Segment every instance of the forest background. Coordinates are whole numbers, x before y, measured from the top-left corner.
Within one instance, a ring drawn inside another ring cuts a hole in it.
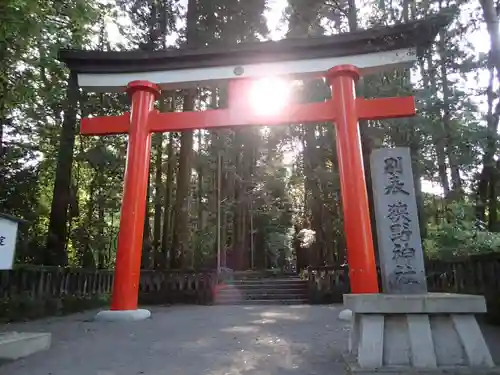
[[[499,2],[492,0],[163,0],[4,0],[0,5],[0,211],[28,220],[29,224],[21,227],[17,256],[18,263],[99,268],[114,267],[127,142],[126,136],[84,137],[78,134],[79,119],[84,116],[121,114],[130,106],[125,94],[95,94],[79,91],[76,79],[57,59],[58,48],[113,50],[137,49],[150,50],[232,44],[272,39],[314,37],[422,19],[451,6],[458,9],[449,28],[441,30],[432,48],[411,68],[363,78],[357,87],[360,94],[369,98],[415,94],[419,115],[413,118],[362,122],[361,127],[368,188],[371,192],[369,154],[376,147],[410,147],[424,248],[428,257],[446,259],[478,253],[498,251],[500,245],[498,127],[500,112],[500,63]],[[344,262],[345,244],[334,127],[321,123],[304,126],[297,124],[154,135],[143,246],[142,268],[198,268],[215,266],[216,249],[217,175],[221,161],[221,235],[223,263],[235,269],[264,268],[283,265],[296,255],[300,264],[338,265]],[[199,110],[224,106],[226,88],[222,86],[164,93],[158,105],[161,111]],[[323,101],[330,93],[322,80],[294,85],[291,94],[305,101]],[[297,245],[296,234],[305,227],[315,233],[315,240],[307,249]],[[269,90],[262,105],[282,96],[281,92]]]

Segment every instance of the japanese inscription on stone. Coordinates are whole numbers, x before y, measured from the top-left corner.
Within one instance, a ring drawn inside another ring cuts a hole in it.
[[[410,294],[426,293],[427,289],[423,255],[411,163],[411,157],[408,147],[390,148],[373,150],[371,157],[371,171],[380,265],[382,273],[383,293]]]
[[[18,223],[17,222],[4,217],[0,216],[0,270],[11,269],[13,265],[15,249],[17,234]]]

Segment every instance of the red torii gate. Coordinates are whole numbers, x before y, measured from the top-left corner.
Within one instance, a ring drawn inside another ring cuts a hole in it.
[[[127,84],[126,91],[131,99],[131,112],[118,116],[98,117],[81,119],[81,135],[92,135],[128,134],[129,138],[124,183],[124,192],[119,231],[117,256],[111,310],[118,311],[137,310],[143,233],[145,214],[145,200],[148,180],[151,142],[151,134],[155,132],[183,131],[204,128],[208,129],[247,125],[331,122],[335,124],[338,156],[351,288],[353,293],[375,293],[379,292],[359,130],[358,121],[415,116],[414,97],[372,99],[356,98],[355,85],[360,76],[358,67],[348,64],[343,64],[322,72],[316,71],[315,75],[322,75],[330,85],[332,98],[326,102],[289,105],[276,114],[260,114],[253,111],[246,99],[245,93],[254,77],[229,79],[228,98],[228,108],[195,112],[177,112],[159,113],[153,106],[161,91],[159,86],[149,81],[135,80]],[[404,47],[419,45],[413,40],[407,41],[410,33],[413,39],[425,33],[423,44],[429,43],[446,20],[436,19],[431,21],[414,23],[399,33],[405,36]],[[62,59],[69,62],[72,51],[66,51]],[[373,30],[362,31],[365,39],[374,34]],[[399,34],[393,30],[385,29],[385,34]],[[385,49],[394,50],[398,46]]]
[[[378,285],[364,171],[358,121],[411,116],[415,114],[414,97],[371,99],[355,98],[354,85],[359,77],[358,69],[353,66],[345,65],[332,68],[325,74],[332,88],[332,99],[321,103],[300,104],[285,108],[277,114],[265,115],[255,113],[249,104],[240,100],[248,86],[248,79],[235,79],[229,82],[229,108],[196,112],[175,112],[159,113],[153,105],[160,92],[159,86],[147,81],[133,81],[127,87],[127,92],[131,99],[131,112],[119,116],[86,118],[81,121],[81,135],[129,134],[123,198],[112,304],[113,310],[136,310],[137,304],[145,212],[145,198],[147,189],[150,158],[151,134],[155,132],[181,131],[205,128],[267,124],[334,122],[337,130],[337,145],[347,248],[357,250],[348,252],[352,293],[378,293]]]
[[[131,112],[120,116],[87,118],[83,119],[81,125],[81,135],[129,134],[123,202],[121,217],[112,305],[113,310],[136,310],[137,302],[146,201],[140,198],[146,196],[149,171],[151,139],[151,133],[246,125],[331,122],[335,122],[337,133],[337,145],[347,248],[357,250],[348,252],[352,293],[378,293],[378,285],[363,163],[358,121],[411,116],[415,115],[414,97],[371,99],[355,98],[354,85],[359,77],[358,68],[348,65],[333,67],[325,76],[331,84],[332,99],[326,102],[294,105],[277,114],[265,115],[255,113],[249,105],[241,100],[248,85],[247,79],[235,79],[229,82],[229,107],[225,109],[211,110],[199,112],[177,112],[159,113],[153,105],[160,92],[159,86],[147,81],[133,81],[126,87],[132,101]]]

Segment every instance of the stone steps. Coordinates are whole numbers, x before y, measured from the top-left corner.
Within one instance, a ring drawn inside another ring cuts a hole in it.
[[[299,287],[306,288],[308,284],[304,281],[300,280],[289,280],[291,281],[283,280],[278,280],[274,281],[272,280],[268,281],[242,280],[233,280],[225,282],[228,285],[236,285],[245,287],[249,288],[253,287],[272,286],[276,288],[291,287]]]
[[[304,299],[282,300],[275,299],[273,300],[226,300],[216,301],[216,305],[302,305],[308,303],[308,299]]]
[[[237,305],[247,304],[258,305],[283,304],[303,304],[308,302],[308,297],[307,282],[297,277],[288,277],[286,278],[241,279],[232,280],[220,285],[215,299],[216,304],[226,305],[230,304]]]
[[[285,290],[289,290],[298,292],[307,291],[307,284],[280,285],[268,284],[225,284],[225,288],[229,290],[230,289],[236,289],[249,292],[260,290],[266,290],[279,292]]]
[[[256,297],[260,297],[263,299],[281,298],[288,297],[292,298],[295,296],[301,296],[301,297],[306,295],[306,291],[298,289],[258,289],[246,290],[238,289],[230,287],[230,288],[220,290],[218,294],[221,297],[231,297],[244,296],[250,299],[256,299]]]

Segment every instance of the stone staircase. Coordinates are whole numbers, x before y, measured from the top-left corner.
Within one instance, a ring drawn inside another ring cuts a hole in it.
[[[272,277],[259,278],[255,277],[247,278],[240,278],[236,277],[219,285],[215,299],[215,304],[220,305],[285,305],[305,304],[309,301],[308,296],[307,281],[301,279],[297,276],[278,276]]]

